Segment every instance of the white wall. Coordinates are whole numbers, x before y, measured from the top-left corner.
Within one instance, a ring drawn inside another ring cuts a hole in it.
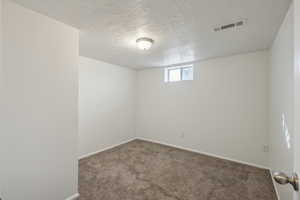
[[[136,87],[136,71],[126,68],[109,64],[80,56],[79,75],[79,156],[81,157],[86,155],[120,143],[133,138],[135,134],[135,109]]]
[[[294,1],[294,107],[294,140],[294,171],[298,173],[299,176],[300,170],[300,1]],[[300,193],[298,192],[294,192],[294,200],[300,200]]]
[[[263,153],[263,145],[268,143],[267,139],[268,127],[268,51],[259,52],[215,59],[194,64],[194,74],[195,80],[191,81],[172,83],[164,83],[164,69],[152,69],[140,71],[138,73],[137,129],[136,134],[140,137],[189,148],[259,165],[267,165],[267,153]]]
[[[0,182],[4,200],[63,200],[77,192],[78,163],[77,158],[77,144],[78,126],[77,122],[78,74],[78,31],[61,23],[19,6],[11,1],[5,0],[3,10],[4,45],[3,50],[5,86],[7,100],[5,121],[1,121],[1,126],[6,129],[0,133],[0,143],[1,173]]]
[[[293,71],[294,69],[294,53],[293,48],[294,44],[293,35],[293,5],[289,11],[281,27],[270,51],[270,135],[269,139],[270,143],[270,167],[276,171],[283,171],[289,173],[293,172],[293,137],[294,115],[294,105],[293,107],[294,97],[293,85],[294,75]],[[292,191],[290,187],[276,185],[280,196],[280,198],[285,200],[292,199]],[[286,126],[282,126],[285,122]],[[288,139],[288,135],[290,135],[290,139]],[[286,119],[284,121],[282,116]]]
[[[294,59],[295,63],[294,68],[294,100],[294,104],[295,108],[294,113],[294,146],[295,144],[294,153],[294,171],[298,173],[299,176],[300,170],[300,118],[300,1],[294,1]],[[294,200],[300,200],[300,193],[298,192],[294,192]]]
[[[1,0],[0,1],[0,138],[1,140],[1,133],[3,133],[5,129],[4,128],[3,124],[4,124],[5,115],[4,108],[5,110],[4,101],[5,96],[4,85],[4,76],[3,71],[4,71],[2,55],[3,39],[2,40],[3,34],[3,22],[2,24],[3,16],[3,8],[2,10],[3,5],[3,1]],[[2,193],[4,184],[1,180],[1,176],[2,178],[4,176],[4,172],[2,168],[0,166],[0,197],[2,197]],[[3,163],[4,161],[3,157],[0,151],[0,163]],[[0,140],[0,145],[1,145],[1,141]],[[1,148],[0,146],[0,150],[1,152]]]

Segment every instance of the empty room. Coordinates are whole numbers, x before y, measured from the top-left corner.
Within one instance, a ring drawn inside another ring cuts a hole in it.
[[[300,200],[299,188],[300,158],[300,2],[296,0],[100,0],[0,0],[0,200]]]

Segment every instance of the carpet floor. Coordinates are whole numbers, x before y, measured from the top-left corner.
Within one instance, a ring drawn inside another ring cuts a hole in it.
[[[79,186],[80,200],[277,200],[269,171],[245,165],[204,155],[182,150],[175,148],[139,140],[136,140],[81,160],[79,163]]]

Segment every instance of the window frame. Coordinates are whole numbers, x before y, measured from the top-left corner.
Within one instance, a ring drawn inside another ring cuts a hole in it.
[[[194,67],[191,63],[190,65],[186,65],[171,67],[166,67],[165,70],[165,81],[166,83],[170,83],[184,81],[190,81],[194,80]],[[180,80],[172,81],[170,81],[170,71],[174,70],[178,70],[179,69],[180,71]],[[183,70],[186,69],[191,69],[192,77],[191,79],[187,80],[183,80]]]

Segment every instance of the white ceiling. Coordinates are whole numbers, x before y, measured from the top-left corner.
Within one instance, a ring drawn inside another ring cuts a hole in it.
[[[80,29],[80,51],[81,55],[124,66],[135,68],[158,67],[190,62],[211,58],[259,50],[269,48],[289,7],[291,0],[41,0],[14,0],[18,3],[26,7],[39,12],[76,27]],[[219,32],[213,32],[214,27],[236,21],[242,19],[248,19],[245,27]],[[135,40],[140,37],[149,37],[155,40],[153,48],[145,52],[137,50]]]

